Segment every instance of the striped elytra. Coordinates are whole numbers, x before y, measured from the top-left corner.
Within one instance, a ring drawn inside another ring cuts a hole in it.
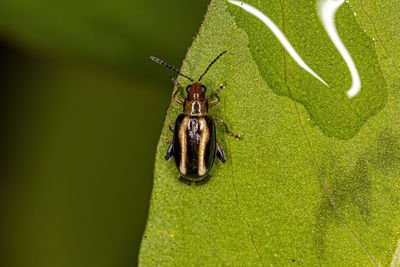
[[[214,120],[209,116],[193,116],[182,114],[180,114],[177,118],[174,129],[174,133],[173,154],[177,168],[184,177],[190,180],[201,180],[207,176],[214,163],[216,151],[216,137]]]

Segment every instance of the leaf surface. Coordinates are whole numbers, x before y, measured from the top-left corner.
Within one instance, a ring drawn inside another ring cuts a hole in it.
[[[211,4],[199,33],[187,55],[182,68],[182,73],[195,78],[200,75],[212,59],[222,51],[228,49],[229,53],[219,60],[202,80],[211,95],[224,81],[228,84],[221,94],[221,104],[210,111],[210,115],[224,120],[233,132],[242,135],[240,142],[227,135],[222,128],[217,131],[217,137],[225,150],[227,162],[214,164],[209,183],[202,185],[187,185],[178,181],[179,174],[174,163],[165,161],[166,142],[173,138],[168,126],[182,110],[175,102],[171,104],[157,150],[155,166],[155,178],[150,211],[139,257],[140,265],[250,265],[286,265],[295,261],[306,265],[373,265],[377,263],[387,266],[394,260],[399,238],[399,216],[400,107],[399,94],[400,77],[397,66],[400,62],[398,47],[400,39],[392,38],[399,23],[399,7],[381,2],[362,6],[360,1],[345,3],[338,11],[336,23],[339,34],[355,61],[363,84],[359,95],[351,99],[345,98],[345,93],[352,81],[346,65],[323,30],[316,11],[317,2],[304,1],[248,1],[267,14],[282,30],[307,63],[332,86],[328,88],[302,69],[294,62],[265,25],[241,9],[223,0],[214,0]],[[181,78],[180,83],[185,86],[189,83]]]

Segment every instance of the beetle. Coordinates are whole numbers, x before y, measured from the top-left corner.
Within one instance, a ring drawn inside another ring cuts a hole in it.
[[[208,66],[196,82],[191,78],[183,74],[170,65],[155,57],[151,57],[152,60],[177,73],[192,82],[186,89],[187,97],[183,100],[177,97],[177,93],[182,89],[176,78],[171,78],[177,88],[173,94],[173,99],[179,104],[183,106],[183,111],[169,127],[173,134],[173,139],[167,142],[168,146],[165,158],[167,161],[173,155],[177,167],[181,175],[181,180],[189,184],[192,182],[200,182],[209,178],[209,173],[214,163],[215,155],[223,164],[226,160],[222,147],[216,138],[215,122],[224,126],[227,133],[238,140],[240,139],[240,135],[233,134],[222,120],[207,115],[208,110],[218,105],[220,101],[219,93],[226,85],[226,83],[220,85],[215,94],[216,99],[210,102],[205,97],[206,87],[200,81],[210,68],[220,57],[228,52],[227,50],[218,55]]]

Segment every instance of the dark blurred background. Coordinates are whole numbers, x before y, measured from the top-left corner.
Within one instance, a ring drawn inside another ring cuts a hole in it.
[[[151,55],[163,58],[172,65],[179,67],[201,23],[209,1],[155,0],[151,1],[125,0],[78,0],[0,0],[0,103],[1,120],[0,235],[0,266],[14,267],[128,266],[136,265],[141,236],[144,229],[152,186],[154,153],[170,98],[172,86],[169,77],[172,73],[149,60]]]

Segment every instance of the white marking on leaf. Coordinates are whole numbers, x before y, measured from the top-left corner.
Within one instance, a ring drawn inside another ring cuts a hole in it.
[[[324,27],[330,38],[348,66],[352,79],[352,84],[350,88],[347,92],[347,96],[351,98],[358,94],[361,88],[361,80],[358,71],[352,58],[342,42],[337,32],[334,21],[335,15],[337,10],[344,2],[344,0],[320,0],[318,7],[318,12]],[[287,51],[298,64],[300,66],[311,74],[323,83],[329,87],[329,85],[321,78],[304,62],[284,35],[272,20],[256,8],[243,2],[238,1],[228,0],[228,2],[238,6],[261,20],[275,35]],[[354,13],[355,17],[356,13]]]
[[[344,0],[323,0],[319,2],[318,8],[318,12],[321,20],[326,31],[334,44],[345,61],[348,67],[351,74],[352,79],[352,83],[351,87],[347,92],[348,97],[353,97],[358,94],[361,88],[361,83],[359,75],[356,67],[354,61],[342,42],[337,32],[334,21],[336,12],[339,7],[344,3]]]
[[[316,78],[329,87],[329,85],[310,68],[302,59],[298,54],[290,43],[282,32],[272,20],[260,11],[254,7],[250,5],[243,2],[237,1],[229,0],[227,1],[231,3],[240,7],[246,11],[253,15],[262,21],[275,35],[281,43],[282,45],[290,55],[297,63],[301,67],[307,71]]]

